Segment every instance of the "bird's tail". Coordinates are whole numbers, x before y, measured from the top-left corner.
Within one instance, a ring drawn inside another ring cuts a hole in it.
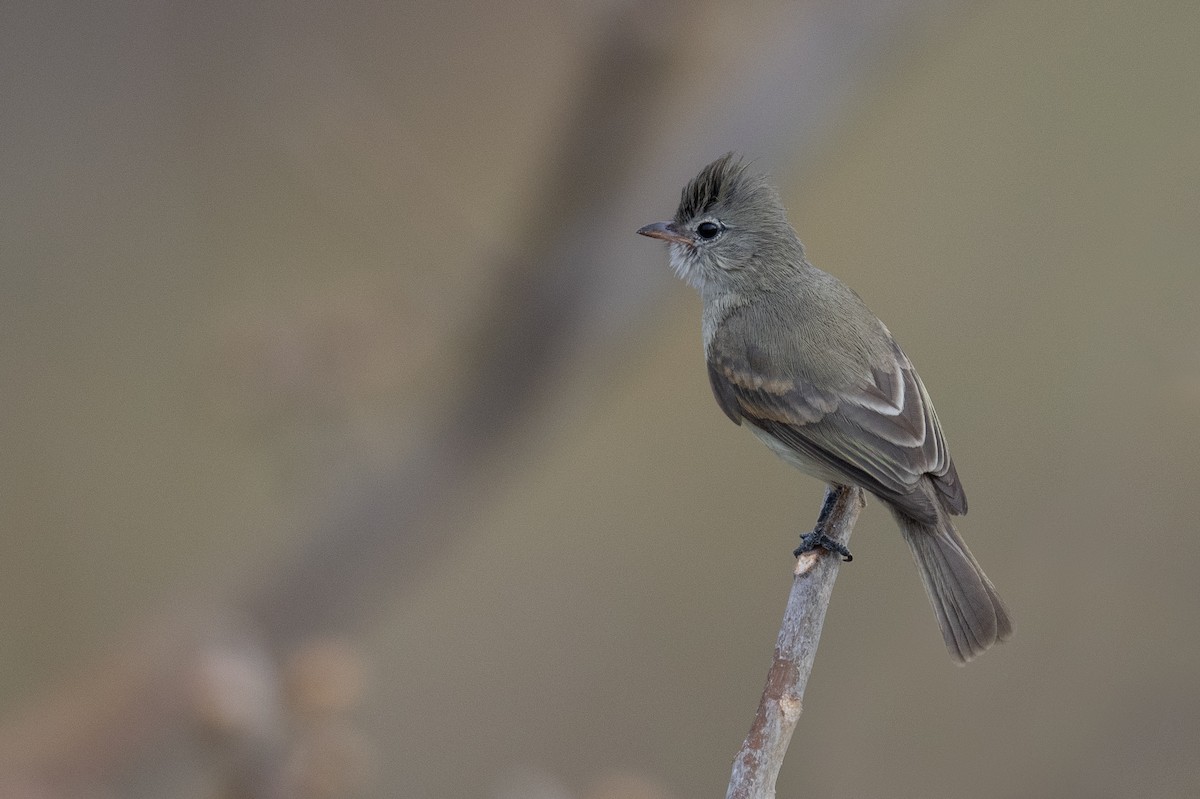
[[[929,524],[912,519],[899,511],[894,514],[909,545],[940,626],[945,643],[952,657],[962,663],[968,662],[997,642],[1007,640],[1014,631],[1008,613],[998,593],[971,553],[946,514],[939,510],[937,524]]]

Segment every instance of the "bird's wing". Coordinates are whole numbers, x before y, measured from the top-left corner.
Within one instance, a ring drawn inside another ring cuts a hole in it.
[[[891,357],[846,389],[827,389],[799,376],[765,376],[735,349],[723,348],[709,352],[709,374],[713,392],[724,412],[736,422],[745,420],[775,437],[802,457],[891,502],[920,520],[933,521],[937,516],[930,496],[918,486],[924,475],[931,477],[944,507],[952,513],[966,513],[966,500],[930,399],[909,359],[893,341]]]

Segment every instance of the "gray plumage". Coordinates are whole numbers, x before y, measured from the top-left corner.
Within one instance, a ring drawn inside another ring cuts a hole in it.
[[[966,512],[967,502],[931,400],[913,366],[885,326],[850,288],[809,263],[774,188],[747,171],[732,153],[710,164],[684,188],[675,220],[644,227],[638,232],[668,241],[672,268],[699,291],[704,304],[703,335],[711,387],[720,407],[733,422],[743,424],[789,464],[830,483],[858,485],[881,499],[893,513],[913,554],[951,655],[963,663],[1011,635],[1012,625],[1003,603],[949,519]]]

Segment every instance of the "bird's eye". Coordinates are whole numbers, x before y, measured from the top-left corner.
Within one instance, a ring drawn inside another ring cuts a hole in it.
[[[705,240],[711,240],[715,238],[722,232],[724,228],[721,224],[711,221],[706,221],[699,224],[696,229],[697,236]]]

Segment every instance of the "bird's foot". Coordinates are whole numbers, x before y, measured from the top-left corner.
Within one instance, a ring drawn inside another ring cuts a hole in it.
[[[840,555],[845,563],[853,560],[853,556],[846,546],[828,536],[818,528],[802,536],[800,546],[793,551],[793,556],[798,557],[804,553],[820,548],[832,553]]]

